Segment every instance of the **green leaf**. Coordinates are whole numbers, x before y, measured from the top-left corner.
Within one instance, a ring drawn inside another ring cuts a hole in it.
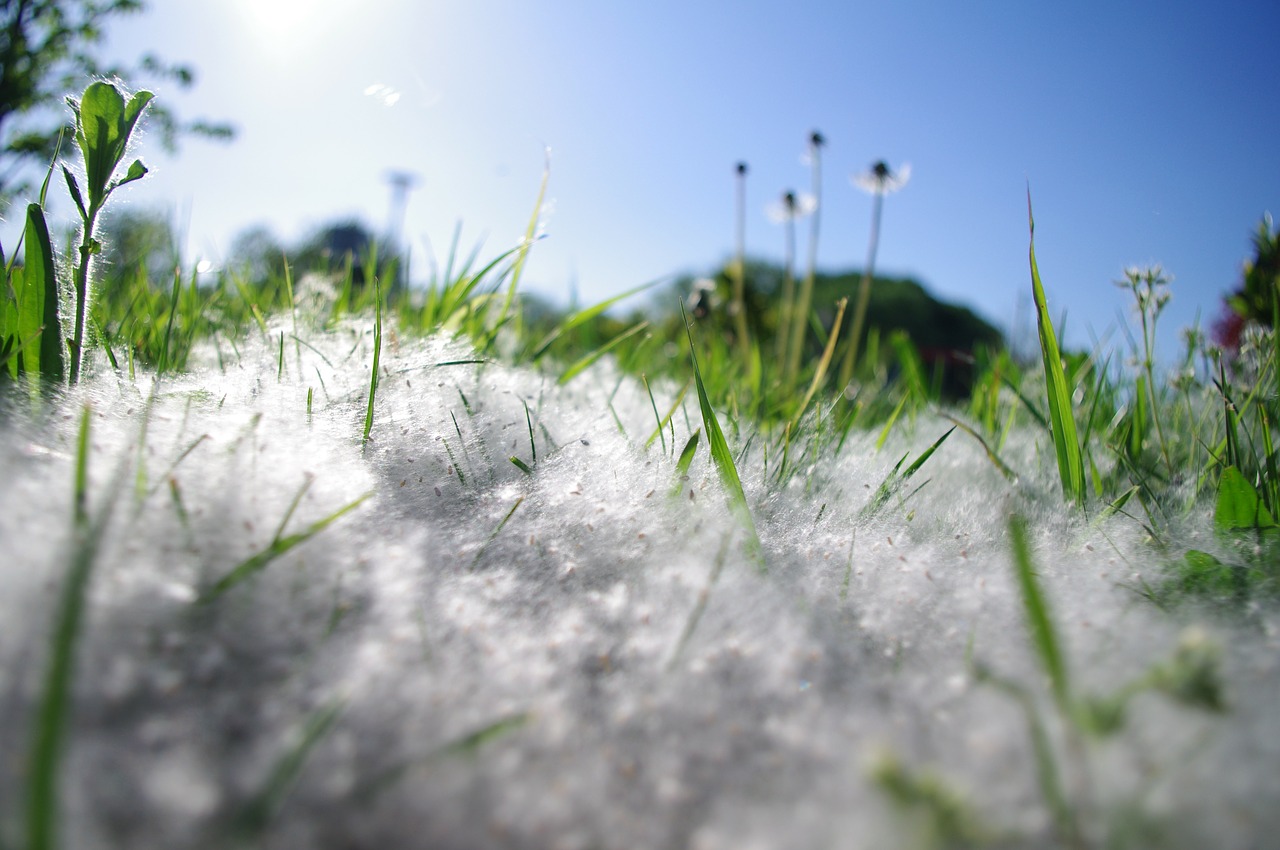
[[[80,188],[78,182],[73,173],[68,167],[64,165],[63,171],[68,187],[70,193],[80,215],[83,220],[87,220],[88,215]]]
[[[113,184],[112,190],[129,183],[140,179],[150,172],[140,160],[135,160],[130,166],[125,177]]]
[[[155,97],[151,92],[141,91],[134,95],[127,105],[117,86],[104,81],[96,81],[87,87],[76,109],[77,137],[85,162],[89,209],[92,213],[100,208],[111,188],[110,184],[112,176],[124,155],[129,139],[144,108]]]
[[[28,204],[24,241],[25,261],[22,288],[18,298],[20,312],[18,329],[20,340],[39,334],[39,345],[26,345],[22,354],[24,370],[30,375],[39,375],[50,381],[61,382],[64,370],[64,354],[61,340],[62,336],[58,314],[59,296],[51,242],[42,209],[37,203]]]
[[[681,453],[677,462],[677,471],[682,476],[688,474],[688,470],[695,455],[701,433],[701,429],[696,429],[688,440]]]
[[[1271,514],[1261,502],[1256,489],[1246,480],[1241,472],[1234,466],[1230,466],[1223,470],[1220,482],[1214,519],[1216,527],[1220,530],[1275,528],[1277,524]]]
[[[1188,550],[1185,554],[1183,562],[1177,566],[1178,587],[1182,592],[1194,594],[1204,593],[1212,595],[1229,596],[1239,591],[1244,574],[1236,568],[1224,563],[1209,553],[1197,550]]]
[[[1084,506],[1086,495],[1086,483],[1081,450],[1072,413],[1072,394],[1067,379],[1037,265],[1034,246],[1034,220],[1032,214],[1030,192],[1028,188],[1028,218],[1031,237],[1029,255],[1034,300],[1037,314],[1040,345],[1046,379],[1052,438],[1053,436],[1064,497],[1080,506]]]

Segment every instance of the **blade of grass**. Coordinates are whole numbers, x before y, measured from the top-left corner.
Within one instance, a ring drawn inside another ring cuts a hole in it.
[[[382,342],[382,300],[380,286],[375,266],[374,276],[375,304],[374,348],[369,394],[363,430],[362,443],[367,444],[369,440],[373,422],[374,408],[379,376],[381,346]]]
[[[716,417],[704,385],[693,342],[692,331],[681,301],[681,311],[686,331],[694,375],[694,379],[710,453],[729,498],[731,507],[748,533],[748,549],[761,573],[767,570],[756,529],[732,455]]]
[[[1015,514],[1008,521],[1014,567],[1020,590],[1026,619],[1033,649],[1050,682],[1051,691],[1064,716],[1071,716],[1068,674],[1061,647],[1050,613],[1047,601],[1040,589],[1031,556],[1025,521],[1021,516]]]
[[[1052,424],[1051,431],[1055,446],[1063,492],[1066,499],[1080,507],[1085,506],[1086,486],[1082,455],[1072,413],[1072,395],[1057,342],[1035,256],[1034,241],[1034,226],[1030,191],[1028,187],[1028,216],[1030,235],[1029,257],[1034,301],[1037,313],[1040,345],[1046,378],[1048,407]]]
[[[316,535],[343,516],[356,508],[373,495],[372,490],[329,515],[312,523],[299,533],[283,537],[284,527],[300,499],[300,493],[291,505],[274,538],[266,548],[242,562],[212,585],[197,598],[196,604],[207,604],[264,569],[275,560]]]
[[[654,287],[668,279],[664,277],[646,283],[623,292],[618,295],[581,310],[571,313],[538,343],[529,356],[530,362],[537,362],[557,340],[567,332],[594,319],[619,302]]]
[[[50,656],[38,707],[36,711],[27,766],[27,792],[26,833],[28,850],[54,850],[59,846],[58,827],[61,822],[59,809],[58,778],[65,741],[65,731],[71,707],[71,693],[76,650],[82,627],[90,579],[101,539],[118,499],[106,498],[97,519],[91,521],[88,508],[88,469],[90,445],[91,408],[86,405],[81,415],[77,445],[73,492],[73,548],[69,570],[61,592],[50,641]],[[115,492],[124,476],[126,464],[122,463],[113,477],[109,492]]]
[[[627,339],[637,334],[649,326],[649,321],[642,321],[616,336],[604,345],[592,351],[580,359],[563,372],[558,380],[559,385],[563,385],[567,383],[598,360],[604,355],[615,348]]]
[[[670,659],[666,666],[667,672],[671,672],[678,663],[688,643],[692,637],[707,607],[710,595],[717,582],[725,564],[731,540],[730,536],[726,535],[713,563],[711,572],[705,586],[700,592]]]
[[[520,497],[515,502],[511,508],[505,515],[478,550],[471,562],[469,569],[474,570],[489,546],[497,537],[524,501],[524,497]],[[526,470],[530,472],[533,470]]]
[[[791,430],[795,429],[813,397],[824,381],[833,356],[845,310],[847,306],[847,298],[841,298],[837,303],[837,312],[831,332],[809,388],[800,405],[797,409],[790,422]]]
[[[344,707],[341,700],[333,700],[317,708],[308,716],[297,734],[297,740],[283,752],[273,767],[263,787],[245,806],[240,813],[238,826],[241,832],[253,836],[260,835],[272,822],[295,784],[315,746],[325,737],[339,718]]]

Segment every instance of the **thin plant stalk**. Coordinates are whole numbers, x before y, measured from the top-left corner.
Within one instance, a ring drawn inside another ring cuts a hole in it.
[[[810,225],[810,234],[807,249],[807,260],[806,273],[800,289],[799,298],[793,310],[790,338],[790,350],[787,362],[786,374],[789,382],[793,382],[798,374],[805,341],[816,273],[816,269],[821,207],[821,147],[826,143],[821,133],[814,131],[810,136],[809,159],[811,165],[813,209]]]
[[[733,297],[731,307],[735,328],[736,344],[744,369],[748,364],[750,357],[745,299],[745,234],[746,176],[748,168],[746,162],[739,162],[736,167],[736,228],[735,255],[733,275]]]
[[[851,322],[849,339],[838,380],[840,387],[845,387],[852,378],[857,362],[857,351],[861,343],[869,303],[870,291],[878,245],[881,216],[884,194],[877,191],[873,197],[873,210],[867,258],[860,284],[853,317]]]
[[[796,197],[794,192],[788,191],[783,196],[780,214],[784,228],[785,244],[784,276],[776,345],[776,355],[779,363],[787,363],[790,354],[789,336],[792,332],[793,320],[795,313],[795,297],[794,274]],[[790,378],[789,371],[786,377]]]
[[[881,218],[884,196],[895,191],[905,185],[910,173],[909,165],[904,164],[896,175],[883,160],[874,164],[869,172],[854,176],[854,184],[873,194],[873,208],[867,258],[860,284],[850,331],[849,344],[845,354],[838,380],[840,388],[847,387],[854,374],[866,318],[877,253]]]

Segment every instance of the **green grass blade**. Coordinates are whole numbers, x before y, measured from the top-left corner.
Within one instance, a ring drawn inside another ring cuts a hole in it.
[[[530,362],[537,362],[557,340],[561,338],[566,332],[594,319],[619,302],[649,289],[668,279],[660,278],[628,290],[594,305],[570,314],[538,343],[529,356]]]
[[[395,785],[411,772],[427,768],[445,758],[474,758],[487,745],[523,727],[534,718],[530,713],[520,713],[501,718],[423,755],[406,759],[377,774],[370,780],[358,786],[351,796],[361,804],[367,805],[386,789]]]
[[[1032,561],[1025,522],[1019,515],[1010,518],[1009,528],[1013,560],[1033,649],[1050,682],[1050,686],[1055,700],[1066,716],[1070,716],[1070,692],[1067,669],[1061,647],[1050,613],[1047,601],[1040,589]]]
[[[529,252],[537,236],[538,226],[543,210],[544,202],[550,174],[550,150],[546,149],[544,169],[537,198],[523,238],[516,254],[516,258],[512,266],[511,279],[504,298],[499,316],[490,333],[483,348],[487,351],[494,343],[501,328],[509,321],[519,282],[525,266]]]
[[[697,598],[666,667],[667,672],[671,672],[677,665],[687,645],[695,632],[708,604],[711,593],[718,581],[726,561],[731,538],[726,535],[713,563],[706,585]]]
[[[264,569],[271,563],[292,549],[318,534],[334,522],[366,501],[374,493],[368,492],[328,516],[314,522],[301,532],[285,537],[278,534],[265,549],[242,562],[222,577],[196,599],[197,604],[207,604]]]
[[[642,373],[641,378],[646,392],[651,404],[651,408],[654,414],[657,425],[654,433],[661,438],[663,454],[665,455],[667,450],[665,435],[663,431],[662,419],[658,411],[651,387],[648,380],[647,374]],[[646,442],[646,449],[651,444],[652,438]]]
[[[378,385],[382,339],[382,299],[379,281],[375,270],[374,282],[375,292],[375,307],[374,350],[369,393],[363,431],[362,442],[366,444],[369,440],[373,421],[375,400]]]
[[[1047,398],[1050,414],[1052,432],[1064,496],[1081,507],[1085,505],[1086,485],[1082,454],[1072,413],[1072,395],[1057,342],[1035,256],[1034,241],[1034,220],[1032,215],[1030,191],[1028,188],[1028,217],[1031,236],[1030,240],[1029,257],[1034,301],[1037,313],[1040,345],[1047,383]]]
[[[179,301],[181,281],[181,270],[175,266],[174,276],[168,320],[166,326],[163,344],[157,368],[157,373],[162,376],[168,370],[170,363],[171,340],[174,326],[179,310]]]
[[[809,388],[796,411],[790,421],[791,430],[795,429],[815,394],[825,380],[834,352],[845,310],[847,306],[847,298],[842,298],[837,303],[837,311],[829,337]]]
[[[763,573],[766,568],[756,529],[732,455],[716,417],[705,388],[694,347],[691,330],[682,302],[681,309],[690,351],[696,389],[711,456],[729,496],[730,504],[749,535],[748,547],[757,561],[757,565]]]
[[[645,447],[648,448],[658,436],[660,431],[665,428],[670,428],[672,440],[674,450],[675,437],[674,426],[671,421],[674,415],[681,405],[691,385],[692,381],[687,381],[677,395],[666,415],[659,420],[658,427],[645,441]]]
[[[1006,479],[1012,483],[1018,481],[1018,476],[999,456],[990,446],[984,438],[972,427],[950,414],[943,412],[942,417],[948,420],[975,439],[983,449],[989,460]]]
[[[471,562],[469,569],[474,570],[479,563],[484,553],[492,542],[496,539],[506,525],[524,501],[524,497],[520,497],[515,502],[511,508],[504,516],[485,541],[477,551]],[[532,473],[532,469],[526,469],[527,472]],[[517,459],[512,458],[513,462]]]
[[[563,386],[589,367],[603,356],[626,340],[640,332],[650,325],[648,321],[642,321],[616,336],[604,345],[592,351],[580,359],[562,373],[557,382]]]
[[[906,469],[901,469],[908,455],[904,454],[878,487],[871,499],[859,514],[864,517],[871,516],[881,509],[896,492],[911,478],[948,438],[954,431],[956,426],[951,427],[915,459]]]
[[[260,834],[268,827],[277,814],[302,771],[311,752],[332,728],[341,715],[344,706],[341,700],[334,700],[313,711],[306,719],[298,733],[296,741],[283,752],[273,767],[262,789],[249,801],[240,814],[238,826],[242,832],[252,836]]]
[[[677,470],[679,475],[684,476],[688,474],[688,470],[695,455],[701,434],[701,429],[696,429],[688,440],[681,453],[677,462]]]
[[[69,571],[61,592],[50,643],[50,658],[36,715],[27,767],[28,774],[26,824],[28,850],[53,850],[58,847],[59,803],[58,776],[70,708],[76,649],[83,621],[89,582],[103,532],[118,499],[107,498],[96,521],[91,522],[88,511],[87,480],[91,410],[87,405],[82,411],[77,447],[73,502],[74,544]],[[123,476],[123,466],[112,480],[117,484]]]

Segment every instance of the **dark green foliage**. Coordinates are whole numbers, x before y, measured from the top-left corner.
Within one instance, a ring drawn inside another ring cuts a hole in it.
[[[1280,306],[1278,296],[1280,292],[1280,232],[1274,231],[1270,215],[1265,215],[1252,236],[1254,256],[1245,263],[1240,287],[1228,297],[1228,304],[1240,316],[1269,327],[1273,325]]]
[[[880,332],[863,336],[863,355],[870,336],[886,341],[894,331],[902,331],[920,353],[931,380],[933,371],[941,373],[943,394],[951,399],[965,396],[973,380],[972,357],[979,349],[1004,347],[1002,333],[967,307],[939,300],[915,279],[876,276],[872,281],[866,319],[867,327]],[[763,261],[750,259],[746,264],[746,305],[751,321],[750,332],[768,351],[775,335],[781,332],[779,306],[785,279],[785,268]],[[839,299],[848,297],[858,289],[862,272],[855,270],[836,273],[815,272],[809,324],[816,322],[822,327],[830,329]],[[711,276],[716,285],[707,314],[697,320],[719,333],[733,334],[733,324],[727,310],[731,281],[728,265]],[[821,355],[826,336],[808,336],[801,362],[810,364]],[[674,285],[678,293],[688,297],[694,281],[685,277]],[[888,345],[876,353],[876,358],[893,358]],[[673,300],[668,293],[658,305],[660,309],[668,309]]]

